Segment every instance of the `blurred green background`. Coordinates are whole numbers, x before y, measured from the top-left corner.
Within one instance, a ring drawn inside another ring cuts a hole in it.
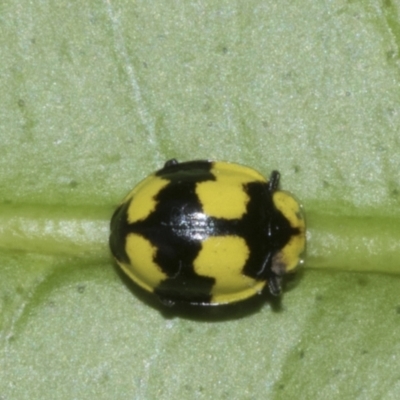
[[[399,56],[400,34],[400,1],[214,1],[79,1],[39,2],[2,0],[0,10],[0,399],[272,399],[398,399],[400,391],[400,81]],[[253,304],[218,310],[167,311],[132,286],[117,271],[108,250],[108,222],[117,203],[139,181],[172,157],[182,161],[202,158],[233,161],[254,167],[268,177],[272,168],[282,172],[281,186],[297,195],[304,206],[308,222],[308,256],[302,272],[289,283],[280,305],[266,297]]]

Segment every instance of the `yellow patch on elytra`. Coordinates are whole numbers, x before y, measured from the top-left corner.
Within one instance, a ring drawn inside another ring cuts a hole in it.
[[[249,250],[244,239],[237,236],[223,236],[221,237],[208,237],[202,244],[202,249],[194,262],[194,267],[195,271],[198,275],[212,277],[216,280],[212,290],[212,303],[228,303],[234,301],[238,301],[249,297],[262,290],[266,282],[259,282],[242,274],[242,270],[249,255]]]
[[[153,292],[153,289],[159,285],[161,281],[167,278],[167,276],[153,260],[156,250],[148,240],[139,235],[134,233],[131,233],[127,236],[125,250],[130,260],[130,264],[118,263],[127,275],[140,286],[148,291]]]
[[[243,185],[255,181],[266,182],[264,177],[256,171],[250,168],[235,164],[220,162],[214,162],[211,172],[215,177],[215,181],[209,181],[201,182],[196,185],[196,193],[203,207],[203,210],[207,215],[219,218],[232,219],[240,219],[246,211],[247,204],[249,200],[247,193],[243,190]]]
[[[163,179],[162,179],[153,175],[145,179],[136,186],[126,197],[123,202],[131,201],[127,211],[128,219],[129,224],[141,220],[143,220],[149,216],[151,212],[153,212],[157,203],[154,198],[170,181]]]
[[[305,223],[303,215],[302,210],[299,204],[288,192],[282,191],[276,191],[273,195],[273,200],[275,207],[279,210],[290,223],[293,228],[299,228],[304,230],[305,226]]]
[[[303,263],[303,255],[305,247],[305,241],[304,236],[300,235],[294,235],[289,241],[278,253],[276,253],[273,259],[271,268],[273,272],[281,276],[286,273],[293,272],[297,267]]]

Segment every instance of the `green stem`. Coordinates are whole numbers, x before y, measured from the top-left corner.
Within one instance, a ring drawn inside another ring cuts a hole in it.
[[[108,236],[109,232],[108,223],[112,210],[106,208],[81,206],[77,207],[66,206],[8,205],[2,204],[0,208],[0,249],[49,254],[59,254],[77,256],[101,255],[108,256]]]
[[[326,215],[307,213],[308,233],[308,244],[306,260],[306,268],[325,269],[336,269],[358,271],[369,271],[389,273],[400,273],[400,219],[385,217],[357,217]]]

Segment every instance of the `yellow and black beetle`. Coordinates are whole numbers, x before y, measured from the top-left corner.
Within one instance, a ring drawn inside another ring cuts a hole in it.
[[[157,295],[164,304],[172,304],[176,302],[203,305],[227,304],[243,300],[261,292],[267,284],[271,294],[280,295],[282,276],[293,271],[301,261],[305,245],[305,223],[300,205],[289,193],[279,190],[280,175],[276,170],[272,172],[268,181],[258,172],[250,168],[233,163],[206,161],[192,161],[179,163],[173,159],[165,163],[164,167],[142,181],[128,194],[114,213],[111,220],[110,248],[117,262],[125,273],[142,288]]]

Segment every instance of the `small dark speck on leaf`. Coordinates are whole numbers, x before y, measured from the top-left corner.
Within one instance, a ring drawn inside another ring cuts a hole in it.
[[[315,299],[318,303],[319,302],[323,300],[323,296],[319,294],[318,293],[315,297]]]
[[[396,307],[396,313],[400,315],[400,305]]]
[[[384,0],[383,5],[385,8],[392,8],[392,4],[391,0]]]
[[[19,99],[18,102],[18,106],[22,108],[26,107],[25,106],[25,101],[23,99]]]
[[[334,368],[333,373],[335,376],[340,375],[341,371],[340,369],[335,369]]]
[[[300,171],[300,166],[296,165],[292,168],[294,168],[294,172],[297,173]]]
[[[86,287],[85,285],[78,285],[77,288],[78,293],[83,294],[86,288]]]
[[[358,277],[357,284],[360,286],[364,287],[368,285],[368,279],[364,277],[360,277],[359,279]]]
[[[299,353],[299,359],[303,359],[305,355],[304,349],[303,351],[302,349]]]
[[[396,52],[392,50],[390,50],[386,52],[386,60],[390,61],[394,59],[396,54]]]
[[[216,48],[216,52],[219,53],[223,54],[224,55],[228,52],[228,48],[226,46],[222,45],[218,45]]]
[[[206,112],[210,110],[211,108],[210,104],[207,102],[202,106],[201,110],[204,112]]]
[[[74,180],[72,180],[69,182],[69,186],[72,188],[76,188],[78,186],[78,182]]]

